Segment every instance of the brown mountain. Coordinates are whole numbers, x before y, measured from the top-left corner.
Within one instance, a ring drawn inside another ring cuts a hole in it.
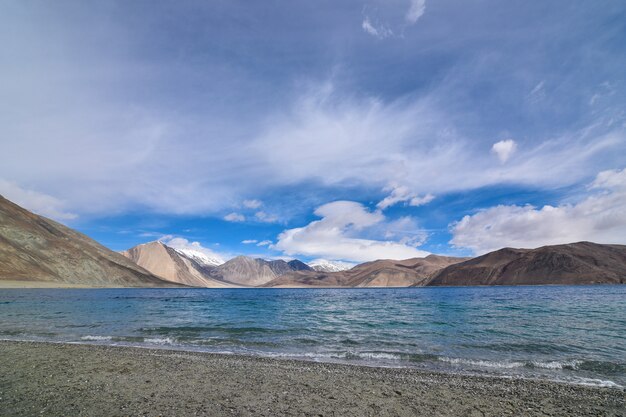
[[[281,260],[268,261],[261,259],[257,259],[245,256],[238,256],[215,268],[211,272],[211,276],[220,280],[227,281],[246,286],[261,286],[265,284],[279,276],[290,273],[294,271],[312,271],[312,269],[302,262],[295,260],[288,262]]]
[[[598,244],[587,242],[581,242],[563,245],[546,246],[535,249],[519,249],[505,248],[445,268],[438,272],[427,285],[438,286],[485,285],[524,285],[622,283],[626,282],[626,246]]]
[[[76,285],[102,287],[139,287],[172,286],[172,284],[162,280],[121,255],[108,249],[86,236],[56,222],[30,212],[0,196],[0,281],[21,281],[24,286],[44,284],[55,286]]]
[[[154,274],[168,281],[196,287],[218,288],[223,287],[237,287],[237,285],[212,278],[210,275],[211,268],[200,264],[195,260],[158,241],[138,245],[128,250],[120,252],[125,256],[140,266]]]
[[[432,255],[422,258],[414,258],[400,261],[390,260],[379,260],[358,265],[349,270],[336,272],[302,271],[288,273],[268,282],[263,286],[274,287],[407,287],[413,285],[422,285],[437,272],[443,268],[467,259]]]

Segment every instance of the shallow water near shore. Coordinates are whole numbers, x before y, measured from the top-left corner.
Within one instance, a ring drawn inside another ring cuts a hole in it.
[[[626,286],[544,286],[540,287],[484,287],[381,289],[22,289],[0,290],[0,340],[33,340],[154,347],[291,358],[381,366],[408,367],[453,372],[544,378],[581,384],[620,387],[626,386]]]

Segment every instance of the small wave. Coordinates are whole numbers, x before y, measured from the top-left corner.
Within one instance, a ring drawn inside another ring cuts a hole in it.
[[[166,326],[143,328],[139,329],[142,333],[150,335],[174,335],[178,336],[191,335],[197,335],[201,333],[213,333],[235,335],[254,333],[263,334],[281,334],[293,332],[293,329],[274,328],[266,327],[257,327],[253,326],[249,327],[234,327],[217,325],[215,326]]]
[[[112,337],[110,336],[87,335],[82,337],[81,336],[81,340],[92,341],[107,341],[112,340]]]
[[[615,388],[622,388],[624,387],[612,381],[608,380],[597,379],[591,378],[578,377],[573,380],[574,383],[582,385],[598,387]]]
[[[553,361],[545,362],[533,361],[527,364],[531,367],[546,369],[578,369],[579,365],[583,363],[582,361],[578,360],[572,360],[568,361]]]
[[[364,361],[373,364],[383,365],[392,362],[397,364],[408,363],[408,362],[415,363],[427,361],[432,361],[438,357],[428,354],[418,354],[398,352],[372,351],[359,352],[353,351],[335,351],[333,352],[303,352],[299,353],[293,352],[264,352],[260,355],[274,357],[297,358],[304,358],[316,360],[328,360],[326,359],[354,362],[357,361]]]
[[[340,359],[345,357],[340,354],[326,353],[303,352],[301,353],[276,352],[258,352],[259,355],[267,357],[276,358],[296,358],[319,359]]]
[[[484,367],[493,368],[502,368],[506,369],[517,368],[525,366],[525,362],[504,362],[498,361],[476,360],[466,359],[460,358],[438,357],[439,361],[457,365],[464,365]]]
[[[168,338],[145,338],[143,342],[148,343],[160,345],[164,345],[168,344],[170,345],[175,343],[175,342],[172,338],[166,337]]]
[[[577,370],[584,362],[580,360],[548,361],[500,361],[478,360],[459,358],[439,357],[438,360],[451,364],[475,366],[493,368],[511,369],[514,368],[532,368],[556,370]]]
[[[403,359],[401,354],[386,352],[348,352],[344,357],[347,359],[354,359],[377,360],[391,360],[395,361]]]
[[[285,358],[304,358],[316,360],[334,359],[345,360],[398,360],[402,357],[398,354],[382,352],[303,352],[299,353],[293,352],[261,352],[262,357],[263,356]]]

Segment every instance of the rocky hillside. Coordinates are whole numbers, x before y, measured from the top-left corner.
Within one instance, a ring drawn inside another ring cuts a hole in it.
[[[211,276],[222,281],[226,281],[245,286],[261,286],[278,277],[296,271],[313,271],[310,267],[300,261],[296,260],[288,262],[281,260],[268,261],[261,259],[257,259],[245,256],[238,256],[215,268],[211,272]]]
[[[58,223],[30,212],[0,196],[0,281],[20,281],[27,285],[34,285],[38,282],[62,286],[71,285],[102,287],[149,287],[174,285],[155,276],[120,254],[110,250],[84,235]]]
[[[188,256],[183,252],[173,249],[158,241],[154,241],[149,243],[138,245],[121,253],[125,256],[142,267],[156,275],[168,281],[196,287],[218,288],[221,287],[236,287],[237,285],[212,278],[210,274],[213,267],[205,263],[201,263],[197,257]]]
[[[626,283],[626,246],[598,244],[589,242],[579,242],[570,244],[546,246],[535,249],[520,249],[504,248],[445,268],[438,272],[428,284],[436,286],[491,285],[525,285],[622,283]]]
[[[191,286],[212,288],[225,287],[256,286],[262,285],[279,276],[296,271],[313,271],[309,266],[298,260],[287,261],[281,260],[268,261],[244,256],[239,256],[219,265],[202,262],[195,256],[190,256],[187,252],[172,248],[159,241],[155,241],[133,247],[122,254],[154,274],[169,281]]]
[[[269,282],[264,286],[275,287],[405,287],[413,285],[423,285],[437,272],[447,266],[466,260],[466,258],[459,258],[430,255],[424,258],[415,258],[401,261],[389,260],[379,260],[358,265],[349,270],[336,272],[302,271],[285,274]]]

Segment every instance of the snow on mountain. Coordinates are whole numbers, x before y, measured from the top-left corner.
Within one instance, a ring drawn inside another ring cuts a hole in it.
[[[200,242],[190,241],[184,238],[168,235],[162,237],[159,241],[183,256],[188,258],[196,262],[202,266],[214,267],[225,263],[225,260],[218,254],[207,248],[202,246]]]
[[[210,256],[200,251],[186,248],[184,249],[176,248],[172,248],[177,252],[188,258],[193,260],[202,266],[218,266],[224,263],[224,260],[216,256]]]
[[[356,265],[348,262],[338,261],[334,261],[323,259],[316,259],[308,263],[310,267],[317,271],[324,272],[337,272],[346,270],[350,269]]]

